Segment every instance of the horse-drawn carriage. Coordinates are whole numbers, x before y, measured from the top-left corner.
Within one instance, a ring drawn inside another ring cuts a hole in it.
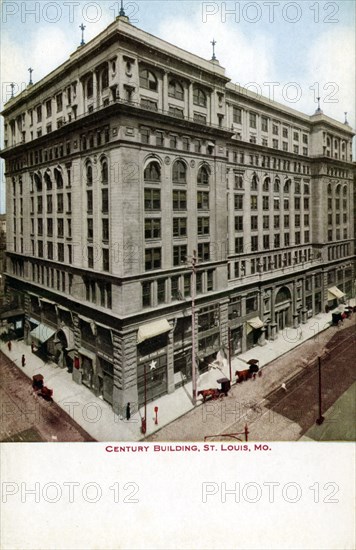
[[[47,401],[53,401],[53,390],[48,388],[47,387],[43,385],[44,378],[42,374],[37,374],[32,377],[33,381],[32,384],[33,390],[37,392],[37,395],[43,398]]]
[[[202,396],[203,400],[204,404],[207,398],[211,398],[213,400],[219,399],[225,397],[223,396],[227,396],[231,386],[230,380],[227,378],[223,378],[216,381],[220,384],[221,384],[221,388],[212,388],[198,391],[198,396]]]
[[[247,362],[249,364],[249,368],[241,371],[236,370],[235,374],[237,377],[237,383],[240,383],[249,379],[251,379],[255,380],[256,378],[257,372],[260,377],[262,374],[257,364],[259,360],[252,359]]]

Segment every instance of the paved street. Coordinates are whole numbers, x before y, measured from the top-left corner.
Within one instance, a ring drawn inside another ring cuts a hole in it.
[[[342,328],[333,327],[319,334],[316,339],[311,339],[271,363],[264,369],[262,378],[241,383],[232,388],[229,397],[214,401],[207,402],[149,437],[149,441],[202,440],[205,436],[219,435],[208,439],[228,440],[232,438],[220,435],[241,432],[247,422],[249,432],[249,439],[256,441],[287,441],[298,440],[314,424],[318,414],[318,382],[317,355],[324,352],[322,363],[322,402],[323,412],[327,411],[352,385],[356,378],[355,367],[356,332],[355,327],[356,316],[346,322]],[[324,424],[320,427],[323,431],[330,420],[326,419]],[[295,370],[294,365],[303,363],[303,367]],[[333,439],[337,436],[334,428]],[[285,383],[285,389],[280,386]]]
[[[76,423],[54,402],[48,402],[36,395],[32,388],[31,382],[26,375],[17,368],[5,355],[0,352],[0,382],[1,416],[0,441],[33,442],[41,441],[54,442],[76,442],[95,441],[92,437],[88,434]]]

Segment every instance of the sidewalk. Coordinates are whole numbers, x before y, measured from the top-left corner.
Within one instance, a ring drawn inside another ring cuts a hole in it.
[[[62,369],[53,363],[45,363],[31,352],[30,346],[25,345],[23,341],[12,341],[12,352],[9,352],[6,344],[2,343],[0,349],[7,356],[32,380],[32,376],[39,373],[43,374],[45,385],[54,391],[53,400],[66,412],[88,433],[98,441],[138,441],[143,439],[141,431],[141,419],[144,415],[143,407],[128,421],[116,415],[109,404],[97,397],[87,387],[75,383],[66,369]],[[268,368],[268,364],[330,327],[331,313],[321,313],[296,329],[288,328],[281,332],[276,341],[268,341],[264,347],[257,346],[243,354],[233,358],[231,367],[233,383],[236,381],[235,370],[246,370],[248,360],[253,358],[259,360],[259,364],[263,369]],[[153,402],[147,404],[147,431],[146,436],[150,435],[194,408],[191,400],[193,383],[189,382],[178,389],[172,394],[166,395]],[[219,387],[216,380],[223,377],[229,378],[229,365],[225,359],[221,367],[213,368],[198,377],[197,382],[197,390]],[[299,364],[290,365],[290,377],[304,366],[302,355]],[[158,426],[154,422],[154,407],[158,407]],[[26,357],[26,366],[21,368],[21,357],[24,353]],[[276,388],[280,381],[276,380]],[[354,300],[349,302],[354,305]],[[263,384],[264,377],[260,380]],[[199,399],[197,406],[201,403]]]

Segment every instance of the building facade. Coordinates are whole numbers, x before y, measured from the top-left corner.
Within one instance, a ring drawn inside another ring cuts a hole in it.
[[[229,334],[234,355],[281,336],[281,330],[303,324],[308,319],[354,294],[355,270],[354,181],[351,149],[353,132],[349,125],[328,118],[319,108],[311,117],[256,95],[231,83],[217,60],[207,61],[131,26],[127,18],[120,15],[101,35],[77,49],[63,65],[12,99],[5,105],[5,147],[1,155],[6,161],[7,203],[7,291],[21,297],[25,311],[25,338],[68,370],[68,377],[100,394],[120,413],[127,403],[143,404],[145,375],[149,400],[173,391],[192,376],[192,293],[195,297],[195,339],[199,371],[205,371],[219,350],[228,348]]]

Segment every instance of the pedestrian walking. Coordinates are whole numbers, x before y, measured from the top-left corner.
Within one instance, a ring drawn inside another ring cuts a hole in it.
[[[24,354],[23,354],[21,359],[21,363],[22,367],[25,367],[26,363],[26,359]]]
[[[32,340],[31,345],[31,351],[33,354],[34,351],[34,346],[35,348],[34,343]]]
[[[10,339],[7,344],[7,346],[10,353],[12,349],[12,344]]]
[[[126,420],[130,420],[131,416],[130,404],[128,401],[126,408]]]

